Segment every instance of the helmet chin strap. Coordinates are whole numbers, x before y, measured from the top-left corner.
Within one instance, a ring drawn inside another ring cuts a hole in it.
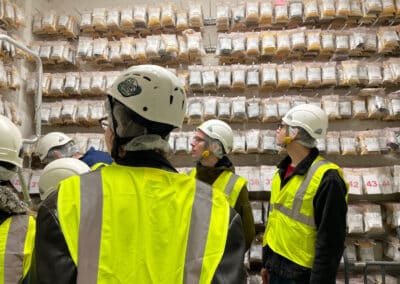
[[[108,96],[110,106],[110,110],[112,121],[113,122],[112,125],[113,129],[112,130],[114,133],[114,138],[112,142],[111,156],[115,159],[113,160],[118,160],[119,158],[118,151],[120,146],[119,139],[119,138],[116,131],[117,123],[113,113],[114,106],[114,102],[111,96]]]
[[[287,145],[291,143],[294,139],[290,136],[285,136],[284,141],[285,145]]]
[[[200,163],[205,159],[210,156],[210,151],[208,150],[204,150],[201,155],[196,161]]]
[[[203,152],[201,155],[202,160],[203,159],[209,157],[210,155],[210,151],[208,150],[206,150],[204,151]]]
[[[286,148],[288,144],[289,144],[294,140],[296,139],[292,137],[291,138],[289,131],[289,127],[287,124],[286,129],[286,131],[284,139],[284,142],[280,145],[278,145],[284,148]]]

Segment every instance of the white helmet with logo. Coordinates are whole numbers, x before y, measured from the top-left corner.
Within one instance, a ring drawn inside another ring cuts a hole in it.
[[[48,154],[49,150],[55,147],[61,146],[66,144],[72,140],[73,139],[61,132],[52,132],[45,135],[39,139],[36,149],[36,151],[39,155],[40,160],[43,161],[46,157]]]
[[[228,124],[223,121],[215,119],[211,119],[206,121],[200,125],[197,129],[200,130],[210,138],[218,140],[222,145],[226,154],[230,153],[232,149],[233,143],[233,132],[231,128]]]
[[[89,172],[90,170],[89,166],[85,163],[78,159],[72,158],[61,158],[51,162],[44,168],[39,180],[39,185],[40,197],[42,201],[53,191],[57,188],[59,182],[69,177],[74,175],[78,175]]]
[[[18,128],[11,120],[4,116],[0,114],[0,131],[1,135],[0,142],[0,161],[8,162],[18,167],[22,167],[22,157],[21,159],[20,154],[22,147],[22,136]]]
[[[320,108],[312,104],[301,104],[290,109],[282,119],[283,122],[288,125],[294,127],[300,127],[304,129],[312,138],[316,139],[325,137],[327,132],[328,124],[328,117],[324,111]]]
[[[181,127],[183,122],[186,109],[186,95],[183,86],[177,77],[170,71],[162,67],[154,65],[139,65],[130,67],[119,75],[112,85],[109,91],[109,95],[142,117],[152,122],[156,122],[166,124],[175,127]]]

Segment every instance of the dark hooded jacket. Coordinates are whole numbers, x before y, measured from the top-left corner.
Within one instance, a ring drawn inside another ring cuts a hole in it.
[[[245,184],[242,188],[239,195],[234,208],[239,214],[241,217],[243,225],[243,232],[245,237],[246,245],[246,251],[250,248],[252,242],[255,236],[255,228],[253,214],[248,194],[248,190]],[[225,156],[221,159],[220,159],[214,167],[206,167],[197,162],[196,169],[196,178],[208,184],[212,185],[215,181],[224,171],[235,172],[234,166],[227,156]]]
[[[15,191],[12,185],[7,181],[2,181],[0,184],[0,225],[2,225],[7,219],[12,218],[17,215],[28,215],[28,205],[24,202],[20,200]],[[23,278],[21,283],[24,284],[28,283],[29,273]],[[26,234],[28,232],[22,227],[18,229],[22,233]],[[7,239],[7,236],[3,236],[1,237]]]

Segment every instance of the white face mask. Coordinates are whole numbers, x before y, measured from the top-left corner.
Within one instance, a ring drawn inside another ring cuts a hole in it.
[[[9,170],[4,167],[0,166],[0,181],[8,181],[12,179],[16,174],[16,171]]]

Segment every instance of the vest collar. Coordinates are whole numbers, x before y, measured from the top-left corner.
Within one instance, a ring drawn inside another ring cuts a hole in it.
[[[178,171],[172,166],[168,160],[159,153],[151,150],[147,150],[145,151],[130,151],[126,152],[126,155],[122,158],[118,159],[117,164],[126,166],[137,167],[146,167],[162,169],[167,171],[174,172]]]
[[[202,165],[200,164],[202,163],[197,163],[196,168],[196,178],[200,180],[209,184],[211,184],[219,177],[222,172],[227,171],[234,172],[234,168],[232,163],[229,159],[228,157],[224,156],[223,158],[219,160],[215,166],[216,167],[206,167]]]
[[[309,155],[298,164],[293,173],[288,177],[295,175],[305,175],[308,170],[313,162],[318,156],[319,154],[319,150],[315,147],[313,148],[312,148]],[[291,164],[291,160],[290,156],[286,156],[279,164],[278,166],[281,179],[282,180],[287,167]]]

